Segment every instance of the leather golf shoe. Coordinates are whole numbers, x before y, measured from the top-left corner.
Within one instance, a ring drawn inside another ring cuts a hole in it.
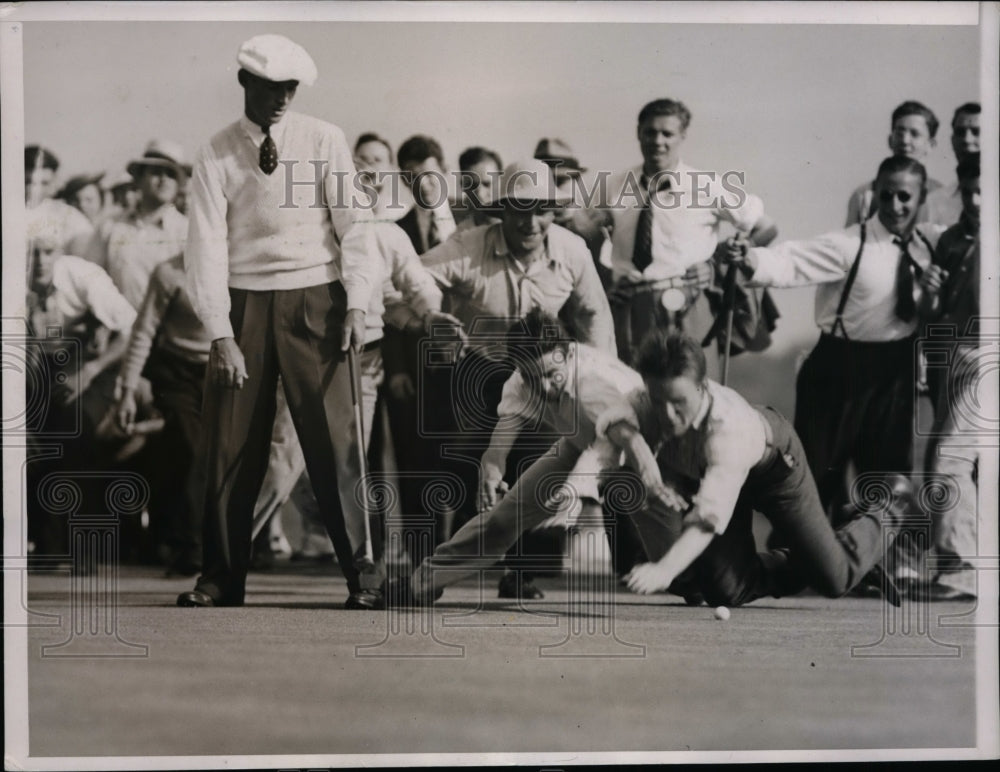
[[[206,593],[198,590],[191,590],[179,594],[176,601],[176,605],[180,607],[213,607],[218,605],[213,597]]]
[[[385,608],[385,601],[383,593],[381,589],[363,589],[351,593],[345,603],[345,609],[352,610],[379,610]]]

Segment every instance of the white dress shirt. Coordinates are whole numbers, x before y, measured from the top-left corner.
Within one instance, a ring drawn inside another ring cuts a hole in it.
[[[581,238],[555,224],[548,226],[543,252],[527,264],[513,257],[506,243],[500,222],[456,233],[453,237],[421,256],[422,261],[442,289],[453,312],[463,323],[470,336],[470,347],[489,358],[502,360],[505,356],[502,339],[513,320],[522,317],[536,307],[555,315],[569,302],[581,317],[589,317],[589,335],[584,342],[597,346],[609,352],[615,352],[613,324],[609,304],[589,251]]]
[[[117,289],[109,276],[102,268],[80,257],[65,255],[55,259],[52,269],[52,291],[37,310],[32,321],[38,335],[45,335],[48,327],[68,327],[81,320],[89,312],[102,324],[110,330],[127,334],[135,320],[136,311]]]
[[[429,237],[432,219],[436,226],[438,243],[444,242],[456,231],[457,227],[450,207],[447,201],[439,207],[432,209],[415,208],[416,220],[423,244],[429,244]]]
[[[188,231],[188,220],[171,203],[150,214],[126,214],[102,223],[95,234],[85,256],[106,270],[118,288],[135,309],[140,309],[153,272],[158,265],[183,253]]]
[[[762,414],[735,391],[710,379],[705,379],[707,394],[689,429],[679,437],[664,437],[658,427],[648,394],[644,389],[634,392],[628,402],[605,415],[601,429],[623,422],[644,433],[649,441],[665,479],[672,475],[700,482],[692,499],[693,506],[683,522],[716,533],[724,532],[730,521],[742,488],[751,469],[762,460],[767,449],[767,435]]]
[[[30,245],[34,239],[46,237],[55,239],[59,245],[59,251],[68,255],[85,255],[95,228],[80,211],[60,200],[50,198],[42,201],[36,206],[25,210],[26,237]]]
[[[659,179],[670,179],[670,191],[660,191],[651,203],[653,218],[652,243],[652,263],[640,273],[633,263],[636,230],[646,197],[640,182],[643,173],[641,165],[610,179],[608,187],[610,197],[604,203],[613,215],[611,266],[615,280],[624,278],[631,282],[650,281],[680,276],[690,267],[711,258],[718,243],[720,223],[727,222],[744,231],[750,231],[765,213],[761,198],[743,191],[738,179],[695,169],[681,161],[673,172],[662,174]]]
[[[815,323],[823,332],[832,333],[838,304],[849,272],[860,247],[860,224],[807,240],[787,241],[771,247],[758,247],[751,250],[758,263],[752,281],[756,286],[785,287],[816,285]],[[901,252],[900,247],[876,215],[867,221],[865,246],[856,277],[843,313],[844,330],[851,341],[886,342],[904,339],[915,331],[918,320],[904,321],[896,315],[896,274]],[[931,263],[931,252],[921,238],[915,234],[909,244],[909,253],[918,265],[924,269]],[[942,231],[941,227],[926,225],[918,227],[933,247]]]

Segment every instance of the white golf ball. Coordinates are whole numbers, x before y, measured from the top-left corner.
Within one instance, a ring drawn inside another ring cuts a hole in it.
[[[715,608],[714,613],[715,618],[719,620],[725,621],[729,619],[731,614],[729,609],[725,606],[722,606]]]

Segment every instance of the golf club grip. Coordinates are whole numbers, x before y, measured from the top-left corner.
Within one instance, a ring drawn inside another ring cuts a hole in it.
[[[351,390],[351,398],[353,407],[360,405],[360,396],[358,382],[357,356],[353,345],[348,348],[348,359]]]

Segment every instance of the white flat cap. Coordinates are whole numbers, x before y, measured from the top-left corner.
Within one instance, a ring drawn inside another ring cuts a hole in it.
[[[271,81],[280,82],[293,80],[310,87],[317,77],[317,71],[314,61],[303,48],[284,36],[272,34],[265,34],[250,38],[241,45],[237,58],[240,67],[259,77]]]

